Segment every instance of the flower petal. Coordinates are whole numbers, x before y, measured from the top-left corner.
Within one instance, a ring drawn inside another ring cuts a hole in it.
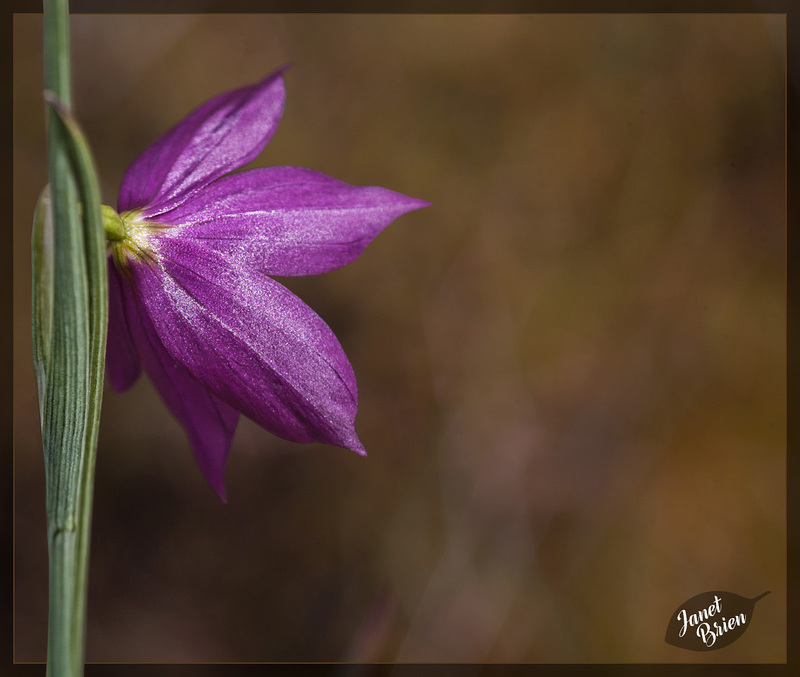
[[[214,396],[165,350],[149,316],[147,306],[138,299],[132,287],[145,268],[134,271],[131,277],[121,278],[126,309],[130,322],[131,333],[145,369],[153,384],[174,416],[180,421],[187,433],[197,462],[205,478],[225,503],[224,473],[228,455],[239,416],[237,411]]]
[[[155,330],[168,353],[218,397],[279,437],[300,442],[325,442],[365,453],[353,427],[358,404],[354,372],[331,329],[308,307],[279,283],[193,242],[169,236],[170,230],[156,242],[162,267],[145,268],[136,276],[138,297],[142,299]]]
[[[141,370],[140,360],[130,331],[128,313],[127,309],[130,303],[120,274],[109,257],[108,266],[108,280],[109,308],[106,353],[106,373],[113,388],[118,392],[126,391],[139,377]]]
[[[384,188],[353,186],[312,170],[293,167],[273,167],[252,170],[221,178],[174,209],[159,216],[158,222],[185,226],[180,237],[195,240],[224,255],[272,275],[306,275],[326,272],[347,264],[359,256],[372,239],[398,216],[431,204]]]
[[[261,82],[224,93],[203,104],[145,150],[130,166],[123,178],[118,199],[118,212],[147,207],[147,214],[151,215],[170,208],[215,179],[250,162],[261,152],[276,130],[284,108],[285,92],[281,70],[269,76]]]

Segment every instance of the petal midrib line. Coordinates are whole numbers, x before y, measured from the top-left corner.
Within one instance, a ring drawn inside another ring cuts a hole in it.
[[[345,215],[358,209],[362,213],[386,210],[384,205],[368,205],[354,204],[346,207],[336,206],[302,207],[278,207],[270,209],[266,209],[230,212],[222,214],[217,214],[198,220],[183,220],[178,224],[167,224],[176,227],[189,227],[213,223],[221,219],[232,219],[247,216],[269,216],[277,214],[284,215],[295,215],[299,214],[306,215],[316,213],[334,213],[338,212]],[[168,211],[156,214],[148,214],[147,218],[151,219],[156,216],[169,218]]]
[[[294,334],[288,333],[284,328],[277,325],[273,325],[283,335],[300,343],[317,356],[329,367],[346,389],[353,403],[357,405],[357,398],[339,372],[326,356],[314,347]],[[162,265],[163,273],[171,278],[175,284],[181,288],[188,298],[200,308],[207,312],[208,316],[231,336],[235,339],[237,335],[236,331],[226,324],[205,304],[190,293],[186,286],[165,270]],[[271,372],[275,374],[278,380],[287,385],[305,401],[310,404],[310,400],[298,390],[295,383],[289,382],[277,372],[275,368],[264,362],[249,341],[241,341],[255,357],[257,361],[264,366]],[[169,262],[186,270],[214,287],[215,283],[199,271],[192,269],[173,258],[169,258]],[[191,323],[189,318],[184,315],[178,308],[173,305],[177,313],[183,316],[186,321]],[[277,281],[271,280],[277,285]]]

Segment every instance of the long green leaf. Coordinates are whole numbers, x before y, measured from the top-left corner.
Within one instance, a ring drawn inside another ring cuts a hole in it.
[[[80,625],[73,630],[74,651],[82,654],[86,596],[86,578],[88,567],[94,473],[103,385],[108,311],[105,238],[102,220],[99,185],[89,144],[78,123],[61,102],[50,92],[45,92],[45,99],[55,111],[66,130],[70,157],[75,171],[82,205],[84,240],[89,292],[89,338],[90,362],[89,409],[87,413],[86,445],[81,478],[78,530],[77,572],[83,576],[83,580],[75,580],[78,587],[75,603],[79,606],[73,623]]]
[[[50,608],[48,638],[48,675],[75,677],[82,673],[91,506],[96,444],[102,393],[107,307],[103,233],[100,217],[99,189],[87,143],[68,111],[71,104],[69,53],[69,13],[67,0],[44,0],[44,82],[51,103],[46,110],[50,201],[39,204],[44,216],[35,218],[33,249],[35,264],[34,285],[34,347],[39,383],[45,468],[50,566]],[[52,244],[45,238],[48,215],[52,220]]]

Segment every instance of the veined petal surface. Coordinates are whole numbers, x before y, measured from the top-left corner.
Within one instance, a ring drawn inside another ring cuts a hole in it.
[[[121,303],[130,322],[131,335],[144,367],[153,384],[174,416],[179,420],[188,434],[196,460],[204,476],[224,502],[226,498],[224,482],[225,466],[239,416],[238,411],[216,397],[187,370],[183,364],[172,356],[165,348],[150,316],[147,304],[136,293],[137,283],[143,274],[148,275],[151,269],[143,265],[130,275],[119,278],[119,290],[121,294]]]
[[[365,453],[354,427],[357,405],[357,388],[353,370],[333,332],[310,308],[279,283],[183,236],[179,229],[168,230],[156,239],[159,266],[142,266],[134,277],[135,290],[159,340],[168,354],[217,397],[281,438],[299,442],[325,442]]]
[[[223,175],[248,163],[261,152],[276,130],[284,108],[285,94],[282,71],[278,71],[259,83],[224,93],[203,104],[145,150],[128,169],[122,180],[118,201],[118,212],[147,207],[146,215],[154,215],[165,209],[170,209],[204,186]]]
[[[158,222],[182,226],[181,237],[196,241],[228,257],[272,275],[287,276],[316,274],[330,271],[353,261],[382,230],[400,215],[430,205],[426,202],[384,188],[354,186],[312,170],[294,167],[273,167],[246,171],[219,179],[175,208],[158,216]]]

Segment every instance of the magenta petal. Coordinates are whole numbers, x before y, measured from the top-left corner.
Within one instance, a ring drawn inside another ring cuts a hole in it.
[[[325,442],[365,453],[353,427],[358,404],[354,373],[334,334],[312,310],[280,284],[262,274],[250,270],[194,242],[167,235],[158,239],[158,250],[162,268],[143,269],[136,277],[138,298],[142,299],[154,328],[167,352],[215,395],[274,434],[297,442]]]
[[[186,430],[202,472],[224,501],[225,466],[239,414],[246,415],[276,435],[297,442],[325,442],[365,453],[355,430],[357,388],[353,370],[333,332],[310,308],[268,275],[314,275],[351,263],[384,228],[399,216],[430,204],[383,188],[353,186],[311,170],[292,167],[274,167],[225,176],[254,159],[274,134],[283,111],[285,93],[281,71],[256,84],[229,91],[200,106],[142,153],[124,175],[118,201],[124,231],[112,233],[109,280],[110,310],[107,356],[109,381],[118,390],[128,388],[144,369],[174,415]]]
[[[224,93],[203,104],[145,150],[130,166],[123,178],[118,199],[118,211],[122,212],[147,206],[147,215],[157,214],[163,205],[168,209],[220,176],[253,160],[265,146],[276,130],[283,111],[285,96],[282,71],[278,71],[259,83]]]
[[[127,315],[137,321],[131,321],[132,334],[144,366],[153,384],[174,416],[180,421],[187,433],[197,462],[203,475],[222,500],[226,501],[224,478],[226,462],[239,416],[238,412],[214,396],[165,350],[141,300],[127,292],[124,296]],[[133,278],[123,280],[123,285],[135,285],[138,276],[151,274],[146,267],[136,271]]]
[[[312,170],[293,167],[273,167],[247,171],[219,179],[175,208],[158,216],[159,222],[183,226],[180,237],[197,241],[228,257],[272,275],[306,275],[327,272],[353,261],[384,228],[400,215],[430,204],[383,188],[353,186]]]
[[[106,373],[113,388],[119,392],[126,390],[136,381],[140,374],[141,368],[139,359],[130,330],[124,298],[126,291],[118,271],[109,257],[108,264],[108,281],[109,309],[106,354]]]

